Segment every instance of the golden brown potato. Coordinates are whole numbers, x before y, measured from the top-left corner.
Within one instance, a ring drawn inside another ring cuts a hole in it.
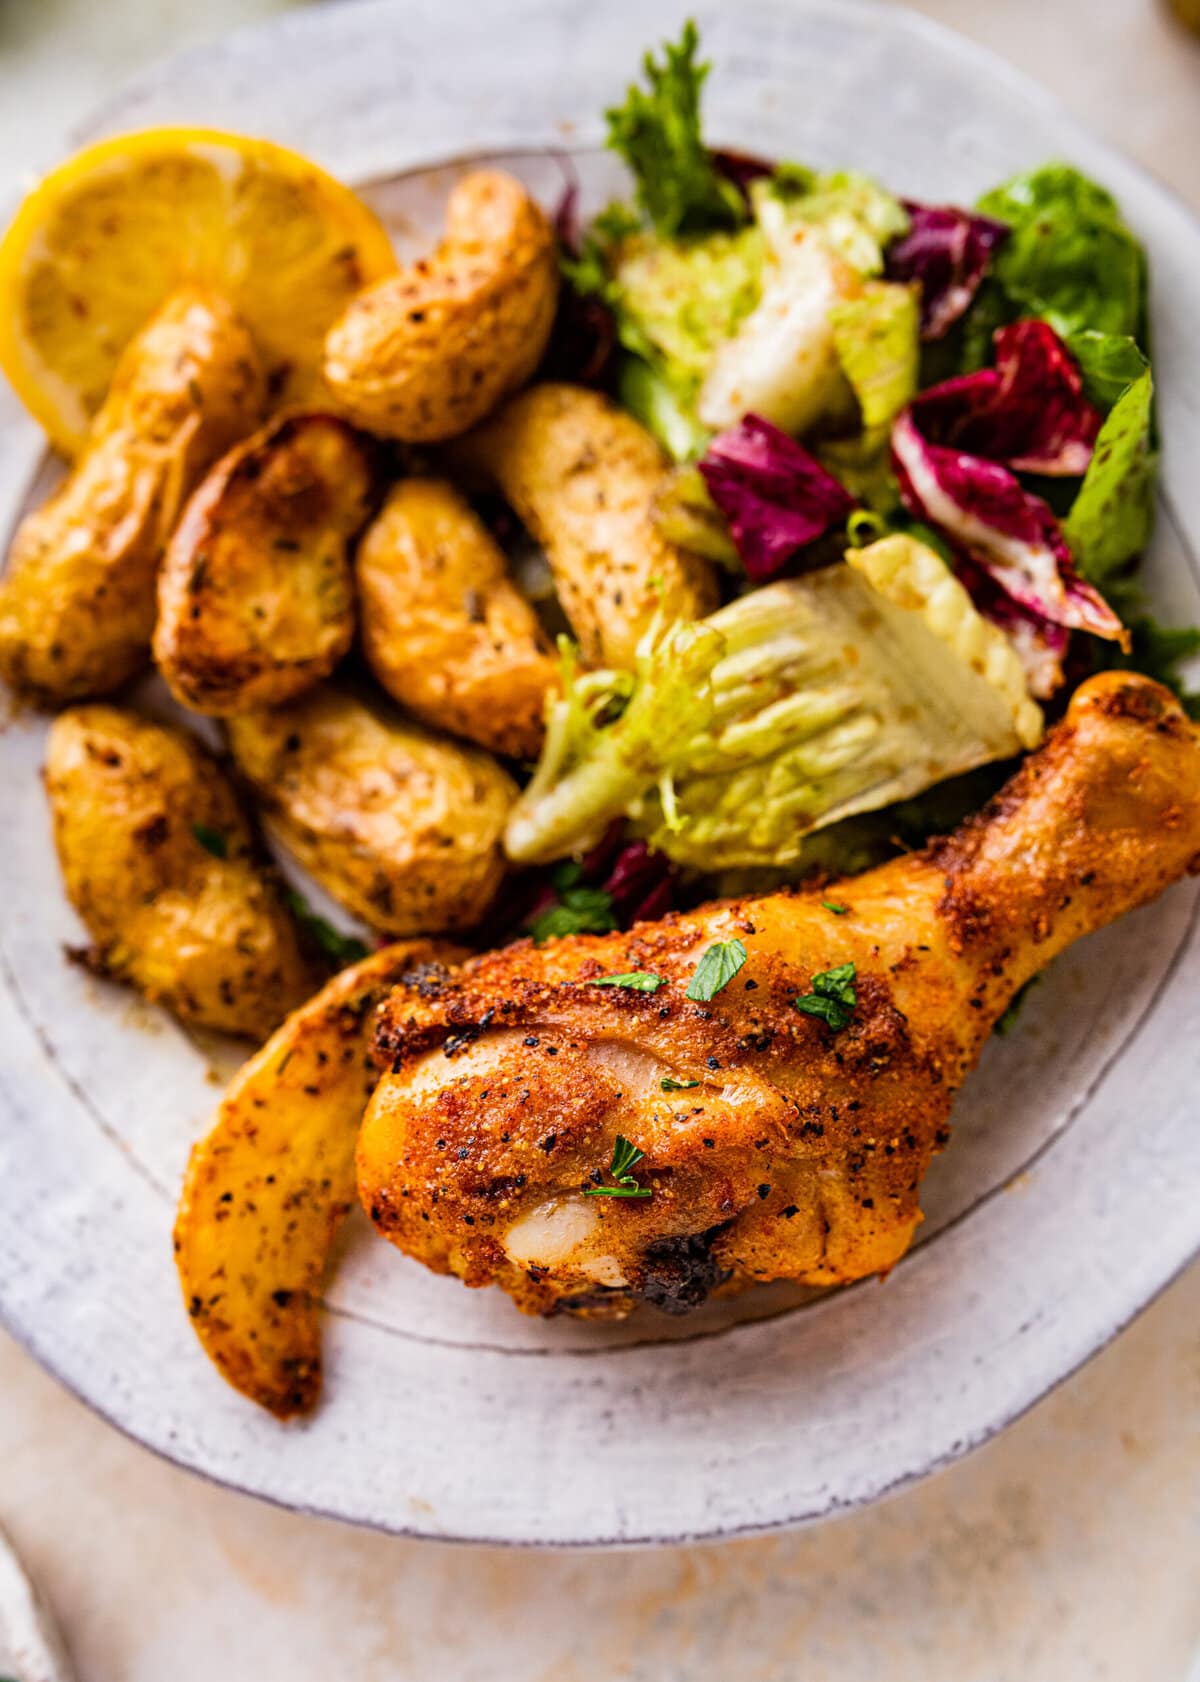
[[[228,780],[214,759],[188,737],[117,708],[91,704],[61,713],[50,733],[45,777],[67,894],[95,943],[85,959],[100,974],[129,983],[186,1022],[261,1040],[319,984],[319,976],[298,947],[296,933],[273,878],[260,867],[251,831]]]
[[[321,1379],[318,1297],[336,1232],[355,1200],[355,1142],[366,1103],[379,1074],[370,1057],[376,1008],[397,981],[447,973],[444,968],[466,954],[441,942],[399,942],[345,970],[293,1014],[230,1082],[211,1131],[192,1151],[175,1226],[175,1255],[185,1301],[199,1340],[228,1383],[281,1418],[312,1409],[319,1394]]]
[[[260,422],[265,394],[262,372],[249,335],[225,301],[195,287],[174,293],[123,353],[107,401],[94,421],[88,445],[59,491],[19,526],[0,591],[0,671],[14,687],[49,705],[109,693],[137,673],[148,660],[155,617],[155,579],[165,545],[185,499],[215,459]]]
[[[521,394],[455,448],[458,460],[492,480],[547,553],[563,608],[588,661],[631,669],[638,641],[658,613],[667,622],[704,616],[718,605],[714,568],[704,558],[668,543],[657,530],[651,507],[668,465],[654,440],[632,417],[592,390],[560,384],[541,384]]]
[[[373,444],[342,420],[320,413],[278,418],[228,453],[211,471],[189,503],[169,545],[158,585],[159,616],[154,638],[154,660],[177,698],[199,712],[219,716],[289,701],[329,674],[349,649],[356,627],[349,546],[368,518],[374,498],[377,458]]]
[[[531,376],[542,357],[553,325],[558,287],[556,243],[549,219],[514,178],[498,170],[480,170],[463,177],[449,197],[446,236],[432,256],[365,290],[353,300],[326,337],[325,378],[347,416],[378,434],[413,442],[439,442],[464,432]]]
[[[486,753],[433,735],[416,725],[371,707],[334,685],[324,685],[288,707],[236,717],[229,722],[230,743],[237,764],[258,795],[269,829],[334,898],[374,927],[399,936],[471,928],[486,911],[505,872],[501,838],[517,789],[509,775]]]
[[[510,579],[505,555],[464,500],[445,481],[413,478],[398,483],[359,544],[356,566],[365,654],[379,680],[392,695],[423,720],[510,757],[536,759],[542,745],[544,696],[557,683],[557,661],[532,607]]]

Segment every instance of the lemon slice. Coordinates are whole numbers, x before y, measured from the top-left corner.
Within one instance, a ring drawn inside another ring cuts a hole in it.
[[[372,212],[350,191],[308,160],[271,142],[196,128],[160,128],[107,139],[80,152],[46,177],[26,198],[0,246],[0,365],[23,402],[62,450],[76,454],[107,391],[118,357],[127,342],[175,287],[188,280],[208,283],[224,292],[251,329],[280,402],[302,402],[317,390],[324,332],[355,292],[397,268],[387,233]]]

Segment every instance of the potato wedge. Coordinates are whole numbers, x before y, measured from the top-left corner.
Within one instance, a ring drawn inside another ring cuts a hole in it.
[[[62,712],[51,728],[45,779],[67,894],[95,943],[83,958],[97,973],[132,985],[188,1023],[261,1040],[319,984],[319,972],[305,957],[273,876],[262,867],[252,832],[229,781],[215,760],[184,734],[106,705],[88,705]]]
[[[57,493],[19,525],[0,590],[0,672],[14,688],[47,705],[109,694],[147,665],[156,611],[155,582],[163,550],[188,495],[215,459],[260,422],[265,396],[263,375],[249,334],[226,302],[195,287],[175,293],[123,353],[107,400],[93,423],[87,447]]]
[[[719,604],[716,578],[711,563],[664,540],[652,516],[652,504],[668,466],[657,444],[633,418],[594,391],[562,384],[540,384],[516,397],[484,425],[454,446],[457,460],[494,483],[547,553],[563,608],[588,662],[632,669],[638,641],[658,614],[665,623],[704,616]]]
[[[153,643],[155,662],[178,700],[199,712],[219,716],[287,702],[330,674],[354,640],[355,616],[350,546],[372,511],[377,475],[377,452],[371,442],[340,419],[316,413],[278,418],[227,454],[211,471],[190,500],[167,551],[158,586],[159,615]]]
[[[503,552],[461,496],[446,481],[415,478],[398,483],[359,544],[356,563],[364,652],[378,680],[394,697],[424,721],[510,757],[536,759],[542,743],[545,695],[557,684],[557,659],[532,607],[511,580]]]
[[[313,1408],[322,1381],[318,1298],[336,1231],[356,1199],[355,1148],[360,1121],[379,1072],[370,1057],[375,1009],[395,983],[421,969],[450,964],[466,955],[460,948],[418,940],[393,945],[344,970],[290,1017],[230,1082],[211,1131],[192,1151],[178,1209],[173,1245],[185,1302],[200,1343],[229,1384],[282,1419]]]
[[[395,935],[430,934],[473,927],[489,907],[506,869],[500,839],[518,790],[506,771],[484,751],[434,736],[421,727],[361,701],[345,690],[327,683],[286,708],[237,716],[228,723],[234,760],[257,794],[269,829],[336,900],[374,927]]]
[[[557,246],[550,221],[517,180],[499,170],[479,170],[464,176],[450,195],[445,239],[432,255],[357,295],[326,338],[324,376],[340,407],[352,419],[379,435],[415,442],[436,442],[459,435],[487,415],[495,404],[530,378],[544,354],[554,320],[558,290]]]

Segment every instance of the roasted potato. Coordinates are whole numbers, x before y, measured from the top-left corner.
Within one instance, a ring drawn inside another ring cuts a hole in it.
[[[506,558],[485,527],[451,485],[441,480],[413,478],[398,483],[359,544],[356,566],[364,652],[379,681],[399,701],[425,721],[510,757],[536,759],[542,745],[544,697],[557,681],[557,661],[533,609],[510,579]]]
[[[281,1418],[312,1409],[321,1381],[318,1296],[337,1229],[355,1201],[355,1148],[359,1125],[378,1074],[370,1056],[376,1007],[399,980],[460,959],[462,950],[432,942],[400,942],[342,972],[295,1012],[234,1078],[224,1096],[214,1126],[191,1153],[175,1226],[175,1255],[185,1302],[204,1349],[231,1385]]]
[[[226,302],[198,288],[186,288],[171,296],[121,356],[108,398],[93,423],[87,447],[59,491],[19,526],[0,588],[0,672],[17,689],[48,705],[111,693],[148,662],[155,617],[155,581],[164,548],[184,501],[214,460],[260,422],[265,396],[262,372],[249,335]]]
[[[108,705],[89,705],[64,711],[51,728],[45,775],[56,844],[68,895],[95,944],[83,957],[97,973],[129,983],[186,1022],[261,1040],[321,982],[303,953],[274,879],[260,867],[253,836],[228,779],[214,760],[187,736]]]
[[[718,591],[711,563],[664,540],[653,520],[652,504],[668,467],[658,445],[636,420],[594,391],[562,384],[541,384],[517,396],[485,424],[454,447],[458,461],[495,484],[547,553],[563,608],[588,661],[621,668],[632,668],[638,642],[657,614],[666,622],[702,617],[718,605]]]
[[[346,415],[377,434],[413,442],[433,442],[453,438],[478,422],[504,397],[526,381],[540,362],[554,321],[558,288],[556,241],[549,220],[517,180],[498,170],[479,170],[464,177],[450,195],[445,239],[432,256],[361,292],[326,336],[325,379]]]
[[[471,928],[488,908],[505,870],[501,839],[517,790],[510,776],[485,752],[432,735],[419,726],[370,706],[337,686],[324,685],[288,707],[238,716],[229,722],[229,739],[236,763],[257,794],[269,829],[336,900],[374,927],[399,936]]]
[[[167,550],[158,585],[159,613],[153,648],[156,663],[177,699],[198,712],[217,716],[288,702],[330,673],[349,649],[356,628],[350,546],[372,510],[378,465],[375,446],[345,422],[326,414],[301,414],[277,419],[233,449],[213,468],[189,502]]]

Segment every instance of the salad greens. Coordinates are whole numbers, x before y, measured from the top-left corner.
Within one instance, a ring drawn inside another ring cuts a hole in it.
[[[511,858],[537,863],[589,845],[617,817],[627,817],[654,848],[680,863],[702,869],[791,864],[801,857],[809,832],[917,793],[942,779],[1033,745],[1041,735],[1041,712],[1029,698],[1016,656],[1003,634],[982,620],[939,556],[909,537],[893,536],[849,555],[849,562],[753,591],[704,620],[646,638],[630,690],[626,674],[564,671],[562,698],[550,708],[547,752],[512,814],[505,842]],[[619,716],[612,718],[612,696],[624,700]]]
[[[735,186],[720,176],[702,139],[699,94],[711,66],[695,62],[699,39],[695,22],[686,22],[678,45],[664,44],[661,65],[647,52],[642,63],[648,89],[630,85],[624,104],[606,112],[610,146],[623,157],[635,178],[635,201],[657,232],[667,237],[736,226],[743,218],[742,198]]]
[[[1153,378],[1147,367],[1117,399],[1097,437],[1094,451],[1077,495],[1063,523],[1063,532],[1083,576],[1102,586],[1144,550],[1152,529],[1157,461],[1151,445]]]
[[[886,837],[944,827],[942,784],[959,800],[967,771],[993,785],[998,764],[1038,740],[1042,715],[1033,697],[1055,700],[1070,673],[1112,665],[1141,668],[1187,695],[1179,666],[1200,651],[1200,631],[1160,627],[1147,613],[1134,577],[1152,528],[1157,464],[1153,377],[1148,356],[1146,256],[1109,192],[1064,161],[1015,175],[968,207],[900,200],[867,175],[710,151],[702,138],[701,95],[709,70],[690,22],[677,42],[644,59],[644,77],[608,115],[609,143],[631,170],[632,195],[599,215],[563,270],[570,288],[607,316],[618,350],[610,388],[674,459],[652,509],[662,536],[721,565],[728,603],[703,622],[654,625],[631,672],[582,672],[568,646],[540,765],[512,815],[506,845],[516,861],[548,862],[593,845],[616,824],[684,869],[721,874],[855,866],[876,855]],[[534,932],[614,925],[588,880],[561,887]]]
[[[977,209],[1008,226],[1010,233],[993,257],[995,279],[1008,300],[1013,314],[1042,316],[1062,335],[1088,331],[1141,338],[1144,320],[1146,260],[1139,243],[1123,221],[1116,202],[1106,190],[1066,163],[1053,163],[1017,176],[982,196]]]
[[[856,397],[864,431],[870,433],[888,426],[917,393],[919,366],[919,294],[916,288],[882,281],[868,281],[859,296],[835,303],[830,312],[835,351],[842,369]]]

